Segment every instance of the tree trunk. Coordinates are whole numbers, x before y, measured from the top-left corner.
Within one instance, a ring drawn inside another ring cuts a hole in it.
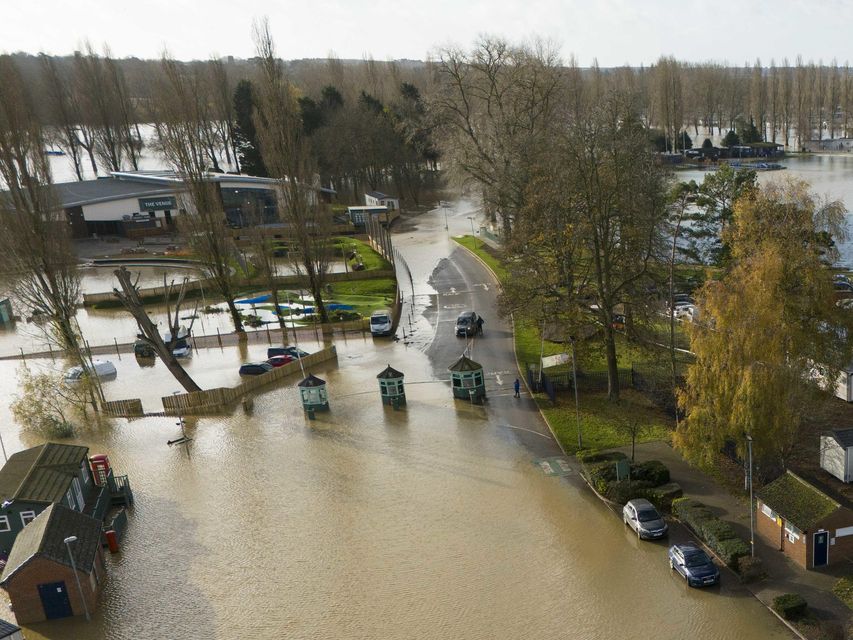
[[[618,373],[618,365],[615,341],[615,335],[612,326],[612,318],[608,310],[603,314],[607,316],[604,329],[608,379],[608,399],[614,401],[619,399],[620,389],[620,385]]]
[[[232,318],[233,323],[235,332],[238,333],[245,334],[245,331],[239,311],[236,307],[233,299],[230,295],[226,302],[230,313]]]

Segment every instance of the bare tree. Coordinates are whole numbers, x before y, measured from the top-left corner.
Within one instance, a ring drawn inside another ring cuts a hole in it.
[[[167,287],[164,279],[164,287],[166,291],[167,320],[170,334],[169,344],[165,343],[158,329],[146,311],[140,297],[136,282],[131,282],[131,273],[124,267],[113,271],[122,289],[113,288],[114,295],[134,318],[141,333],[140,337],[152,347],[170,372],[187,392],[200,391],[200,388],[183,368],[173,354],[175,343],[179,339],[180,319],[180,311],[185,295],[186,277],[178,288],[174,303],[174,314],[171,313],[171,302],[175,287],[173,282]]]
[[[0,177],[8,190],[0,195],[0,219],[3,231],[0,235],[0,266],[8,277],[13,296],[33,314],[45,319],[48,339],[66,352],[72,361],[89,371],[89,361],[83,349],[83,340],[75,319],[80,286],[76,257],[72,246],[69,223],[54,194],[49,163],[44,153],[44,135],[35,115],[34,105],[17,69],[9,56],[0,56],[0,140]]]
[[[59,69],[55,58],[42,53],[39,57],[41,63],[45,88],[48,99],[48,106],[55,139],[58,145],[67,155],[71,161],[77,180],[83,180],[82,157],[83,149],[78,136],[79,124],[82,118],[76,98],[72,91],[68,78]]]
[[[259,97],[255,122],[264,162],[272,177],[278,180],[279,209],[299,253],[298,268],[303,271],[321,321],[328,322],[328,316],[324,300],[324,286],[330,258],[329,235],[330,216],[319,203],[313,166],[294,89],[277,57],[268,22],[264,20],[254,26],[254,38],[260,70],[258,81]]]
[[[237,274],[233,265],[235,253],[233,239],[228,228],[222,199],[217,183],[211,180],[207,173],[208,148],[205,132],[209,112],[203,78],[199,72],[186,72],[180,64],[164,55],[161,66],[162,75],[155,89],[157,109],[153,115],[159,144],[165,156],[184,182],[185,190],[182,197],[187,212],[179,215],[178,224],[185,234],[191,247],[202,263],[228,307],[236,333],[244,332],[241,316],[235,304],[237,281]]]

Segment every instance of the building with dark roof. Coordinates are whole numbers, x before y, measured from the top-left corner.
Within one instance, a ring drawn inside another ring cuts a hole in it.
[[[20,627],[4,620],[0,619],[0,640],[24,640],[24,637],[21,631]]]
[[[377,207],[382,206],[387,207],[388,211],[394,211],[399,210],[400,206],[399,198],[377,191],[370,191],[364,194],[365,205],[371,207]]]
[[[79,512],[93,509],[100,493],[89,468],[87,447],[52,443],[47,443],[13,454],[0,471],[0,555],[9,554],[18,534],[43,511],[52,504],[59,503]]]
[[[106,576],[101,541],[101,522],[60,504],[52,504],[45,509],[18,535],[0,579],[0,587],[7,591],[18,623],[22,624],[83,614],[85,605],[89,612],[93,611]]]
[[[853,512],[816,487],[788,470],[784,475],[763,487],[756,495],[756,533],[804,568],[811,569],[846,562],[853,551]]]
[[[820,467],[846,484],[853,481],[853,429],[835,429],[820,436]]]
[[[186,198],[186,188],[182,179],[173,171],[137,171],[133,172],[113,172],[108,176],[92,180],[56,184],[53,188],[59,204],[68,217],[74,237],[82,238],[97,235],[114,235],[138,237],[168,233],[175,229],[177,215],[181,212],[191,209]],[[228,222],[235,227],[248,226],[250,220],[264,224],[279,221],[275,189],[278,182],[274,179],[243,175],[211,173],[206,178],[218,188]],[[329,200],[334,193],[333,189],[317,188],[318,197]]]

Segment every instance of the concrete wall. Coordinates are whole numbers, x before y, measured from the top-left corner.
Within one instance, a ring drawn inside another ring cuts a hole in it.
[[[46,620],[37,585],[64,581],[74,615],[83,615],[84,611],[80,595],[73,572],[70,567],[38,557],[30,560],[5,586],[18,624],[27,624]],[[94,611],[106,576],[103,559],[103,552],[99,547],[96,558],[94,570],[91,575],[78,570],[81,587],[90,613]]]

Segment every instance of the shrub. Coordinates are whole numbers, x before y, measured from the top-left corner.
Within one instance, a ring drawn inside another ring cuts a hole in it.
[[[589,449],[576,452],[576,456],[579,461],[585,464],[589,464],[608,461],[613,462],[626,459],[628,457],[623,453],[618,451],[604,452],[594,449]]]
[[[737,536],[729,523],[715,518],[704,521],[700,526],[702,528],[697,532],[710,547],[715,548],[724,540],[736,538]]]
[[[853,576],[845,576],[838,580],[833,587],[833,593],[850,608],[853,609]]]
[[[715,545],[708,544],[725,564],[733,569],[737,569],[740,558],[750,556],[750,547],[748,543],[738,537],[721,540]]]
[[[740,575],[743,582],[751,582],[763,578],[765,573],[761,559],[757,557],[744,556],[738,559],[737,566],[737,570]]]
[[[690,527],[696,534],[701,536],[702,525],[707,521],[715,518],[708,508],[698,502],[688,499],[679,499],[673,501],[673,513]]]
[[[807,608],[807,604],[804,598],[798,594],[784,594],[774,598],[772,608],[786,620],[795,620],[803,616],[806,612]]]
[[[666,484],[670,481],[670,473],[667,467],[661,461],[651,460],[631,466],[631,478],[636,480],[649,482],[653,486],[658,486]]]
[[[605,497],[612,501],[623,505],[633,498],[645,498],[651,486],[648,482],[632,480],[624,480],[622,481],[613,481],[608,484],[604,493]]]
[[[648,492],[648,499],[659,509],[665,511],[671,511],[673,501],[680,498],[683,494],[682,488],[676,483],[670,483],[651,488]]]
[[[594,463],[585,465],[585,469],[590,482],[597,486],[600,482],[608,483],[616,480],[615,462],[596,462]]]

